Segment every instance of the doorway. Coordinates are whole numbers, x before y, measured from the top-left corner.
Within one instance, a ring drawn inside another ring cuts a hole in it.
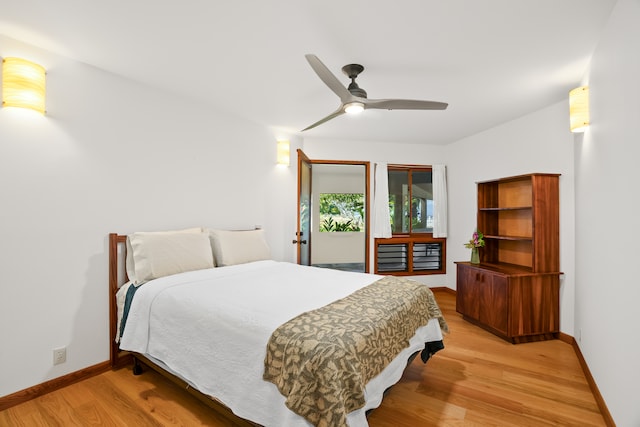
[[[369,272],[369,162],[313,160],[307,158],[302,151],[298,150],[299,163],[298,174],[298,222],[297,239],[293,241],[299,245],[298,260],[300,264],[350,271]]]

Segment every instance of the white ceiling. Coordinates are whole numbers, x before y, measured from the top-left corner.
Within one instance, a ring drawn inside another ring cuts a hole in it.
[[[615,0],[351,0],[308,0],[234,1],[212,0],[0,0],[0,34],[19,40],[129,78],[204,101],[291,136],[337,109],[339,100],[314,73],[303,56],[313,52],[346,86],[349,81],[340,70],[347,63],[360,63],[366,68],[357,81],[371,98],[406,98],[449,102],[446,111],[402,111],[368,110],[358,116],[342,116],[303,133],[303,137],[440,144],[449,143],[565,99],[569,90],[580,83]]]

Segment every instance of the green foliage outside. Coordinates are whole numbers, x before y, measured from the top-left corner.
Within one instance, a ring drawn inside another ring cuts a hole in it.
[[[411,229],[414,230],[422,229],[426,227],[426,212],[423,212],[423,206],[430,202],[426,200],[415,197],[411,197],[411,208],[409,208],[409,198],[405,196],[402,199],[402,204],[398,203],[398,208],[402,207],[402,211],[399,218],[402,220],[402,224],[399,224],[397,230],[393,220],[396,219],[396,194],[389,194],[389,208],[391,223],[391,227],[393,231],[398,233],[403,232],[409,232],[408,225],[408,221],[411,220]]]
[[[364,226],[364,195],[356,193],[322,193],[319,200],[320,228],[320,232],[359,232],[363,230]]]

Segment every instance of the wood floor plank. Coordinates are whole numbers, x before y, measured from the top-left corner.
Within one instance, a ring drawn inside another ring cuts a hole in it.
[[[0,412],[0,426],[8,426],[22,427],[35,426],[46,426],[45,419],[41,413],[39,407],[35,401],[29,401],[18,406],[19,410],[13,412],[11,409]]]
[[[113,418],[118,414],[109,412],[109,406],[103,405],[97,396],[93,393],[92,378],[85,381],[70,386],[65,394],[67,400],[69,404],[74,410],[75,417],[79,420],[77,426],[104,426],[111,427],[120,425],[118,418]]]
[[[513,345],[465,321],[455,311],[455,295],[447,292],[435,292],[436,297],[449,324],[451,333],[445,337],[445,349],[438,353],[425,365],[417,358],[407,368],[400,382],[388,391],[380,407],[370,412],[369,423],[371,427],[426,427],[437,426],[456,427],[495,426],[499,427],[582,426],[600,427],[606,425],[582,371],[578,358],[570,345],[558,340]],[[192,426],[233,427],[234,422],[217,413],[158,373],[148,370],[143,375],[133,376],[129,367],[104,373],[0,412],[0,427],[45,426]]]
[[[80,421],[77,417],[74,409],[69,403],[66,397],[68,395],[57,393],[50,393],[43,396],[35,402],[38,407],[40,412],[45,418],[45,425],[54,426],[64,426],[81,425]]]
[[[155,420],[162,425],[175,425],[194,426],[198,425],[231,427],[233,424],[221,416],[217,416],[206,406],[191,397],[184,391],[152,371],[138,377],[139,381],[131,381],[132,372],[128,369],[121,369],[114,372],[114,376],[110,378],[114,385],[119,385],[128,396],[136,399],[137,404],[146,411],[152,414]],[[185,412],[183,408],[187,401],[190,405],[190,410]],[[126,388],[121,386],[127,384]]]
[[[164,425],[171,425],[171,423],[164,424],[156,420],[154,416],[155,407],[150,408],[141,405],[139,400],[128,396],[123,390],[123,384],[119,382],[113,382],[110,377],[104,375],[100,375],[90,379],[92,393],[100,403],[108,403],[109,407],[115,407],[119,409],[113,412],[113,416],[119,425],[154,426],[160,427]]]

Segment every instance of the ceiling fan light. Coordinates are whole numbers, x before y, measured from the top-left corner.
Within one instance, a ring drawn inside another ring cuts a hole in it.
[[[350,114],[356,114],[361,113],[364,109],[364,104],[360,102],[353,102],[346,104],[344,108],[345,113]]]

